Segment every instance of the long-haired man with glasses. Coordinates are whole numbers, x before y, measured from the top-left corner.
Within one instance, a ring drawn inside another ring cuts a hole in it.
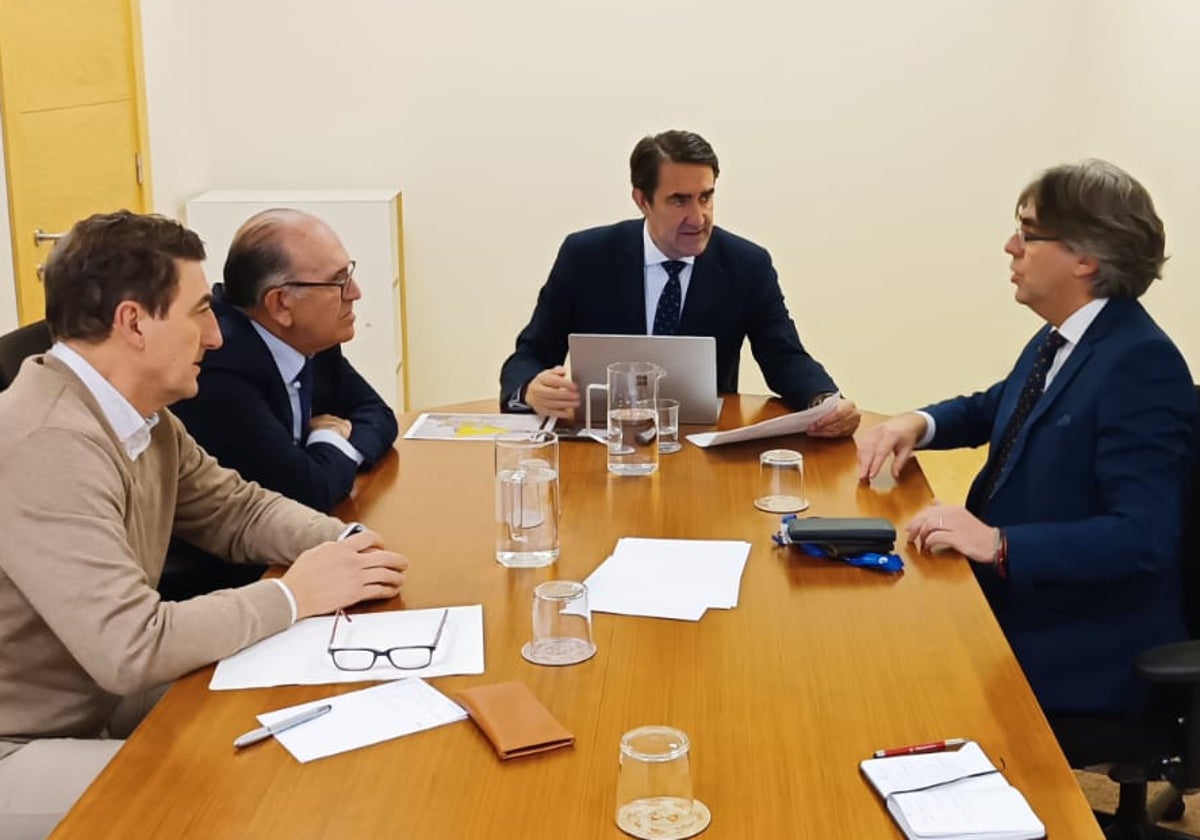
[[[1016,299],[1046,321],[1022,352],[1009,376],[986,390],[892,418],[861,436],[858,456],[863,479],[874,478],[890,453],[897,476],[915,449],[990,445],[988,458],[962,506],[935,503],[908,523],[908,537],[928,548],[949,548],[966,555],[1069,759],[1077,766],[1123,756],[1090,753],[1088,720],[1091,715],[1135,714],[1143,702],[1132,663],[1140,650],[1185,638],[1180,601],[1180,549],[1187,485],[1195,454],[1196,395],[1188,368],[1179,351],[1137,300],[1162,271],[1165,241],[1163,226],[1143,185],[1112,164],[1091,160],[1049,169],[1020,192],[1016,207],[1018,228],[1006,242]]]
[[[336,233],[320,219],[293,209],[273,209],[251,216],[235,234],[224,267],[224,283],[213,286],[213,305],[225,344],[204,357],[197,396],[172,407],[204,449],[243,476],[326,513],[350,494],[357,471],[371,468],[391,447],[398,433],[394,412],[343,355],[340,345],[355,336],[354,304],[362,295],[354,276],[355,265]],[[189,594],[225,583],[226,566],[191,557],[188,548],[173,551],[164,594]]]

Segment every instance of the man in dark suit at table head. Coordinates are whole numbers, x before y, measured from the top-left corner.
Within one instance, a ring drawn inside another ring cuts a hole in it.
[[[1006,242],[1016,299],[1046,322],[1022,352],[1009,376],[986,390],[892,418],[861,436],[858,456],[863,479],[873,478],[891,453],[896,476],[917,447],[944,449],[990,443],[989,457],[962,506],[935,503],[908,523],[909,538],[929,548],[950,548],[967,556],[1043,708],[1050,714],[1060,739],[1080,714],[1134,713],[1142,702],[1132,664],[1140,650],[1182,638],[1179,551],[1188,478],[1195,454],[1196,398],[1191,376],[1177,348],[1136,300],[1162,272],[1165,233],[1148,192],[1131,176],[1106,161],[1091,160],[1049,169],[1021,191],[1016,208],[1018,227]],[[1071,758],[1085,746],[1063,742]]]
[[[794,409],[805,409],[838,390],[825,368],[804,350],[785,304],[769,254],[763,248],[713,225],[715,184],[720,168],[713,148],[700,135],[685,131],[668,131],[639,140],[630,158],[632,198],[644,218],[574,233],[565,239],[531,318],[501,370],[501,407],[508,411],[532,410],[549,417],[572,418],[581,402],[578,390],[563,368],[570,333],[713,335],[717,343],[718,391],[736,393],[741,347],[747,337],[768,385]],[[842,397],[834,411],[811,427],[808,434],[832,437],[852,435],[860,419],[855,403]]]
[[[197,395],[172,407],[204,449],[244,477],[326,513],[350,494],[357,472],[371,468],[391,447],[398,433],[394,412],[344,357],[341,346],[355,335],[354,304],[362,295],[354,276],[355,265],[336,233],[320,219],[296,210],[273,208],[250,217],[235,234],[224,267],[224,283],[213,286],[213,305],[225,344],[204,357]],[[164,580],[165,595],[189,595],[243,581],[227,577],[235,571],[176,544]]]

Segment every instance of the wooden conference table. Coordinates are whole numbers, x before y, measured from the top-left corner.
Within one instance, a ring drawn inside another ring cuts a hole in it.
[[[301,766],[273,740],[235,753],[232,739],[256,724],[254,714],[363,687],[359,684],[210,692],[211,666],[179,680],[61,824],[54,838],[212,837],[217,838],[623,838],[613,819],[621,733],[639,725],[665,722],[691,736],[695,794],[712,809],[711,838],[892,838],[902,836],[857,767],[876,748],[961,736],[975,739],[1027,798],[1053,838],[1100,837],[1086,802],[963,558],[924,556],[902,545],[906,570],[895,577],[776,548],[769,538],[779,519],[753,508],[759,451],[781,445],[804,452],[809,515],[881,515],[901,526],[932,497],[915,464],[894,487],[889,477],[860,487],[853,443],[795,436],[667,454],[653,477],[617,477],[606,473],[604,447],[583,441],[561,444],[561,559],[546,570],[506,570],[493,561],[493,448],[485,442],[406,441],[358,486],[339,514],[374,528],[412,560],[404,597],[381,608],[484,604],[486,674],[431,679],[442,692],[504,680],[522,680],[576,737],[575,747],[502,763],[471,722],[457,723]],[[533,586],[555,577],[583,580],[623,536],[749,540],[752,544],[737,609],[711,610],[697,623],[594,614],[595,658],[570,668],[529,665],[518,652],[529,635]],[[783,413],[780,403],[753,397],[727,398],[720,426],[725,429]],[[455,407],[494,412],[494,401]]]

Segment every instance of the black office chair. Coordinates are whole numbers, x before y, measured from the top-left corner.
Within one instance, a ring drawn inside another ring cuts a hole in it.
[[[47,323],[43,320],[19,328],[0,337],[0,391],[5,390],[16,376],[22,362],[29,356],[44,352],[52,346],[52,340]]]
[[[1200,456],[1193,468],[1191,496],[1185,511],[1184,536],[1181,556],[1182,588],[1191,641],[1162,646],[1144,652],[1136,662],[1136,671],[1158,692],[1161,707],[1173,713],[1159,716],[1158,724],[1150,720],[1141,733],[1145,761],[1124,761],[1113,764],[1108,776],[1119,785],[1119,802],[1114,815],[1097,814],[1107,838],[1114,840],[1194,840],[1195,836],[1155,825],[1160,820],[1177,820],[1185,813],[1182,795],[1200,792]],[[1167,781],[1171,786],[1150,802],[1148,794],[1148,782]],[[1200,385],[1196,397],[1200,404]]]

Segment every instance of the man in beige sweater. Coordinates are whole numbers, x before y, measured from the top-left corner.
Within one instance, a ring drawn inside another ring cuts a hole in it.
[[[55,248],[45,269],[47,320],[56,343],[47,354],[28,359],[10,388],[0,395],[0,509],[5,510],[5,532],[0,544],[0,838],[44,837],[120,746],[120,740],[166,683],[290,626],[295,620],[399,593],[408,561],[377,546],[378,536],[367,531],[336,542],[345,524],[243,480],[203,452],[164,406],[195,394],[201,356],[222,344],[202,266],[204,247],[197,236],[170,219],[121,212],[81,220]],[[155,590],[172,533],[231,560],[290,565],[284,576],[175,603],[161,601]]]

